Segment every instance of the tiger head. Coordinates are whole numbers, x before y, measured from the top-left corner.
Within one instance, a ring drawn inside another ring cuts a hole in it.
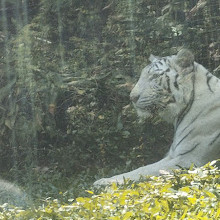
[[[193,54],[189,50],[183,49],[176,55],[161,58],[151,55],[149,59],[152,62],[142,70],[141,75],[137,83],[131,92],[130,97],[137,111],[138,116],[141,118],[146,118],[151,117],[155,115],[159,115],[165,120],[172,123],[174,121],[187,105],[190,100],[193,90],[194,85],[193,80],[195,72],[194,71],[195,67],[194,58]]]

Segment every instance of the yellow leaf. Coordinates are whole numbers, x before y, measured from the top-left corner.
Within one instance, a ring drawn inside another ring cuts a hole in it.
[[[118,188],[117,185],[114,181],[112,184],[112,188],[115,192]]]
[[[189,197],[188,200],[189,200],[191,204],[195,204],[197,200],[198,199]]]
[[[49,214],[51,214],[53,212],[52,209],[48,208],[45,208],[45,212]]]
[[[165,200],[161,200],[161,204],[166,212],[169,212],[169,206],[167,201]]]
[[[208,191],[204,192],[211,198],[216,198],[216,196],[212,193]]]
[[[94,194],[94,192],[87,190],[85,191],[88,192],[90,194]]]
[[[120,205],[124,206],[126,204],[125,199],[126,198],[120,198]]]
[[[218,218],[220,215],[220,208],[218,208],[216,214],[215,215],[215,219],[219,219]]]
[[[113,216],[113,217],[108,218],[111,220],[121,220],[121,218],[117,216]]]
[[[188,207],[186,206],[184,206],[185,210],[184,208],[184,212],[180,219],[180,220],[184,219],[187,213],[188,209]]]
[[[129,211],[131,212],[126,212],[124,216],[123,215],[123,220],[128,220],[132,215],[133,217],[133,212]]]
[[[181,191],[189,193],[190,192],[190,188],[188,187],[183,187],[182,186]]]
[[[85,203],[87,198],[79,197],[75,199],[77,200],[76,201],[79,203],[85,204],[83,203]]]
[[[149,210],[150,204],[148,203],[149,204],[145,204],[143,207],[143,211],[145,212],[149,212]]]

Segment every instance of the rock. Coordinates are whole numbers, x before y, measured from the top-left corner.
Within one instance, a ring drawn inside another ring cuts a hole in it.
[[[7,203],[10,205],[21,207],[27,207],[30,202],[30,201],[26,193],[22,191],[19,187],[5,180],[0,179],[0,205],[5,204],[3,203]]]

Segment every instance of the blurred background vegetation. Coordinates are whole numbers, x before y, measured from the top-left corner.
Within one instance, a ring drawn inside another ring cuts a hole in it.
[[[33,197],[38,198],[56,197],[64,192],[67,196],[77,196],[94,181],[99,178],[127,171],[156,161],[164,156],[172,140],[172,126],[157,119],[140,124],[129,99],[129,94],[140,73],[141,69],[148,64],[148,58],[151,53],[156,55],[163,56],[174,54],[182,47],[187,47],[193,51],[197,61],[203,65],[216,75],[220,76],[220,27],[219,0],[191,0],[187,1],[177,0],[117,0],[1,0],[0,11],[0,123],[0,172],[2,177],[22,185]]]

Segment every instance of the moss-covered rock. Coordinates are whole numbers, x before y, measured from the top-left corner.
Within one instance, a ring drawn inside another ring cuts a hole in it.
[[[26,207],[30,202],[26,193],[22,191],[19,187],[7,181],[0,179],[0,204],[3,204],[8,203],[8,204],[20,207]]]

